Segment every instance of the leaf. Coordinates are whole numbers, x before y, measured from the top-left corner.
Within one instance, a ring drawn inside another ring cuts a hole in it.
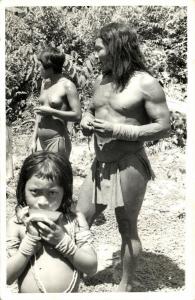
[[[85,63],[89,71],[92,72],[93,70],[93,68],[90,60],[86,60]]]
[[[86,80],[85,76],[81,74],[82,75],[79,75],[77,79],[78,81],[78,83],[81,87],[85,85],[86,81]]]

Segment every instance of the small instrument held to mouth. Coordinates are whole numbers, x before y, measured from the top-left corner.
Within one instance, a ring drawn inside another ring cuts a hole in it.
[[[31,219],[31,221],[35,222],[39,222],[40,221],[44,222],[45,218],[47,218],[56,223],[58,223],[58,222],[63,215],[62,212],[56,211],[45,210],[45,209],[30,208],[29,211],[29,215]]]

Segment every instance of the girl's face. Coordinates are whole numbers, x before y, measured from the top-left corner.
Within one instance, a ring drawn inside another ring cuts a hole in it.
[[[60,206],[63,198],[64,192],[63,188],[57,184],[58,183],[52,181],[45,178],[39,178],[34,175],[26,182],[25,189],[25,197],[27,205],[31,208],[35,208],[44,209],[52,211],[56,211]]]

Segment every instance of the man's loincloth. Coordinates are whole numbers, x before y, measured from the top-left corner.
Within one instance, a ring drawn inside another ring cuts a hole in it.
[[[150,163],[143,147],[134,153],[128,153],[123,156],[120,160],[112,162],[101,162],[95,159],[92,165],[93,194],[92,203],[107,205],[108,207],[113,208],[124,206],[121,183],[122,177],[120,175],[121,171],[126,172],[125,177],[131,180],[135,169],[143,176],[146,182],[151,179],[154,179],[155,176],[152,170]]]

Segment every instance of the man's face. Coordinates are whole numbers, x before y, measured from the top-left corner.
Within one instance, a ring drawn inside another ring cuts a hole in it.
[[[101,38],[97,38],[95,44],[95,56],[99,61],[101,63],[101,67],[103,71],[111,71],[112,69],[112,64],[111,59],[108,53],[107,47],[104,44]]]

